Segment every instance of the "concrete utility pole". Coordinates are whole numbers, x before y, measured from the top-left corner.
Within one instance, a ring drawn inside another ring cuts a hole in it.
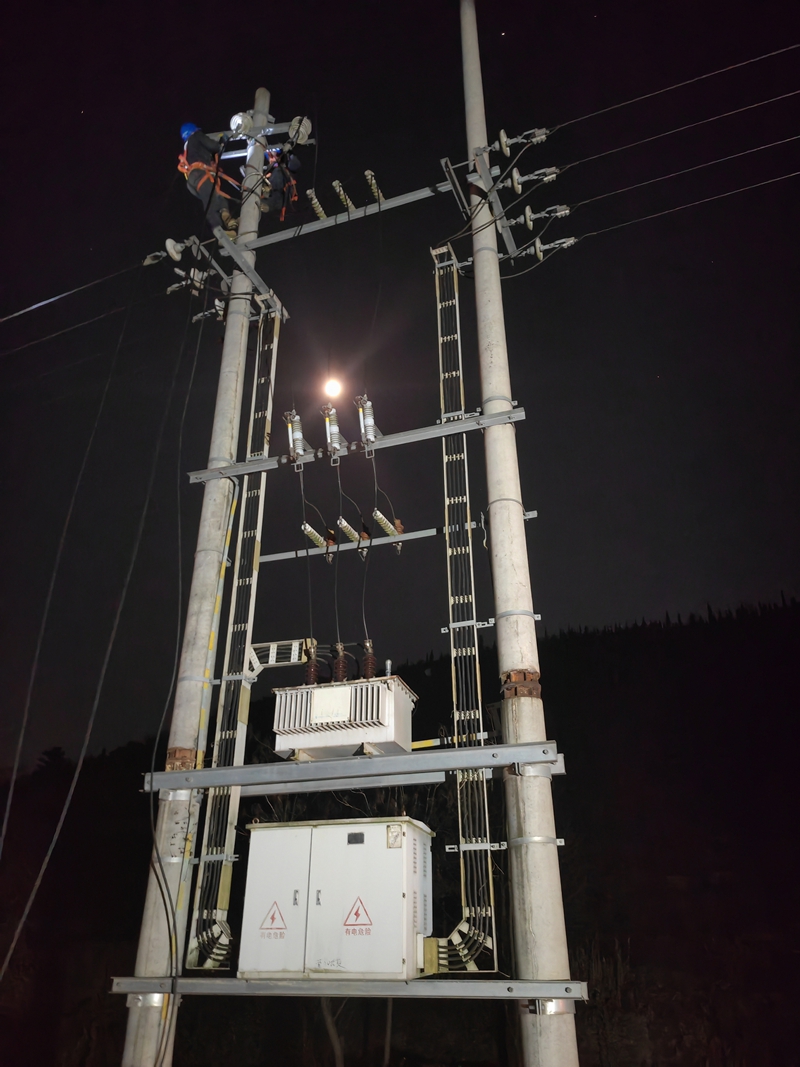
[[[547,741],[539,680],[539,666],[514,427],[509,424],[487,427],[484,437],[490,516],[490,551],[494,590],[499,671],[503,692],[503,731],[506,744]],[[511,897],[516,979],[568,979],[569,965],[549,772],[506,776],[511,883]],[[482,406],[486,415],[513,408],[504,321],[496,230],[487,201],[475,191],[471,193],[473,249]],[[538,1002],[539,1014],[525,1013],[520,1017],[524,1067],[578,1067],[573,1001],[548,1000]],[[474,0],[460,0],[468,159],[488,146]],[[523,772],[536,772],[538,768],[527,766]]]
[[[210,647],[216,645],[213,622],[220,569],[224,564],[228,521],[234,487],[229,479],[206,481],[167,753],[166,770],[187,770],[202,766],[203,753],[198,754],[202,696],[210,681],[207,663]],[[160,795],[154,854],[147,890],[135,970],[136,976],[162,976],[181,972],[190,898],[191,864],[200,800],[196,790],[164,790]],[[236,461],[246,360],[252,284],[244,273],[233,271],[208,464],[208,468],[223,467]],[[171,1067],[177,1007],[168,994],[129,994],[129,1016],[122,1067]],[[257,238],[260,215],[260,184],[264,154],[263,144],[252,142],[248,150],[238,242]],[[256,91],[253,125],[259,130],[268,124],[270,93],[262,87]],[[176,910],[175,920],[168,919],[165,895]],[[246,252],[252,266],[256,252]]]

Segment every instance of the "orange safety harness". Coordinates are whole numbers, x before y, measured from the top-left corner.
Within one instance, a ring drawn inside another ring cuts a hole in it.
[[[198,161],[190,164],[187,160],[186,148],[178,157],[178,170],[182,172],[188,181],[189,174],[194,171],[201,170],[205,173],[197,184],[197,190],[207,181],[212,181],[216,192],[221,196],[227,199],[231,199],[231,195],[221,190],[221,181],[225,180],[239,190],[241,184],[220,169],[217,163],[211,164]]]
[[[280,222],[284,222],[288,204],[298,200],[297,185],[294,177],[289,169],[288,165],[281,163],[278,153],[267,150],[265,153],[265,164],[268,170],[276,166],[282,170],[285,178],[285,182],[283,190],[283,204],[279,218]]]

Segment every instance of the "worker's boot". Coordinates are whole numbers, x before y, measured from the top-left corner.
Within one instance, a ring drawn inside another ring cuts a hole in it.
[[[221,220],[225,231],[234,231],[234,234],[238,229],[239,219],[232,216],[230,212],[223,208],[220,213]]]

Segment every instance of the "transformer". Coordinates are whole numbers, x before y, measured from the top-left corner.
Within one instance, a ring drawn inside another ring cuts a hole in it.
[[[298,759],[317,759],[349,756],[361,751],[371,754],[391,754],[411,751],[411,716],[417,697],[399,676],[392,676],[281,689],[275,689],[276,703],[274,722],[276,752],[285,757],[293,752]]]

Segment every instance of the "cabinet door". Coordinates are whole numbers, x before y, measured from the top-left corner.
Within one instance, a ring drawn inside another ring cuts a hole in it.
[[[249,856],[238,973],[240,977],[253,977],[259,975],[302,975],[303,969],[307,913],[309,869],[312,827],[265,827],[252,830]]]
[[[403,848],[389,842],[387,824],[374,824],[317,826],[313,830],[305,969],[313,977],[335,973],[361,975],[385,974],[401,976],[403,972],[403,920],[406,902],[403,897]]]

